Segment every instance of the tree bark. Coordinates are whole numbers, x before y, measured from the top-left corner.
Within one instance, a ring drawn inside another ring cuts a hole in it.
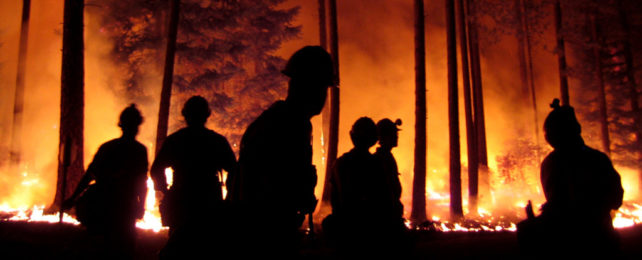
[[[530,31],[530,24],[527,9],[524,0],[520,0],[521,10],[522,15],[523,19],[522,20],[524,27],[525,41],[527,58],[528,66],[528,72],[530,76],[529,85],[533,115],[534,124],[535,142],[539,148],[540,142],[540,127],[538,118],[537,99],[536,90],[534,82],[535,78],[533,67],[532,48],[531,44]],[[538,148],[537,153],[537,158],[540,162],[540,153]]]
[[[329,205],[330,201],[331,188],[330,185],[330,172],[331,168],[328,162],[328,156],[329,140],[331,125],[331,106],[332,94],[330,94],[328,99],[327,99],[321,114],[323,140],[322,144],[325,161],[326,172],[324,180],[324,186],[322,196],[322,207]],[[318,0],[319,38],[319,42],[321,47],[327,50],[328,41],[327,38],[328,33],[327,29],[326,6],[326,0]]]
[[[51,209],[58,209],[61,203],[73,190],[82,177],[84,170],[83,158],[84,94],[84,34],[83,30],[84,6],[84,0],[65,0],[64,5],[61,86],[60,143],[58,167],[58,177],[56,195]]]
[[[445,0],[447,41],[448,75],[448,97],[449,131],[450,157],[450,209],[452,219],[458,219],[463,216],[461,187],[461,171],[459,129],[458,95],[457,76],[457,64],[456,41],[455,15],[454,0]]]
[[[623,43],[627,75],[626,74],[629,90],[630,104],[634,122],[634,131],[636,138],[637,157],[638,162],[637,162],[639,173],[639,180],[642,184],[642,112],[639,106],[639,93],[637,89],[637,84],[635,78],[635,70],[633,57],[630,40],[631,40],[631,34],[630,27],[624,7],[623,1],[619,0],[618,3],[619,14],[621,21],[621,25],[624,31],[626,37]]]
[[[158,153],[167,135],[170,104],[173,79],[174,62],[175,58],[176,42],[180,9],[180,0],[170,0],[170,16],[168,29],[168,33],[163,80],[159,108],[159,113],[158,120],[155,152]]]
[[[326,16],[326,0],[318,0],[318,10],[319,22],[319,36],[320,46],[325,49],[327,50],[327,29],[326,25],[327,21]]]
[[[416,223],[421,223],[427,220],[426,211],[426,156],[426,137],[427,133],[426,128],[426,76],[425,72],[426,68],[425,59],[425,28],[424,5],[423,0],[414,0],[415,36],[415,135],[414,166],[413,182],[412,205],[411,220]]]
[[[562,33],[562,20],[561,5],[560,0],[557,0],[554,7],[555,11],[554,15],[555,17],[555,27],[557,42],[557,51],[559,71],[560,81],[561,101],[562,105],[570,105],[569,90],[567,75],[567,66],[565,54],[565,50],[564,39]]]
[[[337,157],[338,145],[340,105],[340,95],[338,86],[332,86],[330,90],[331,105],[330,108],[330,127],[328,148],[327,159],[326,176],[330,175]],[[329,0],[330,22],[330,47],[337,79],[337,84],[339,81],[339,55],[338,36],[337,19],[336,0]],[[324,193],[329,195],[329,191]],[[330,199],[326,197],[327,200]]]
[[[478,34],[476,20],[474,21],[468,18],[469,38],[472,84],[474,115],[474,121],[476,129],[478,160],[479,166],[478,170],[479,174],[479,191],[478,202],[484,199],[485,195],[490,195],[490,188],[487,152],[485,122],[483,96],[480,57],[478,39]],[[476,17],[474,1],[465,0],[469,16]]]
[[[592,33],[592,40],[593,46],[592,48],[595,60],[594,63],[595,79],[598,86],[598,95],[599,115],[601,130],[602,149],[606,154],[610,156],[610,141],[608,125],[608,112],[607,107],[605,86],[602,71],[601,53],[600,48],[599,26],[597,20],[597,11],[590,18]]]
[[[31,0],[23,0],[22,20],[21,24],[20,39],[17,74],[16,79],[16,85],[14,97],[14,106],[13,117],[12,134],[10,156],[10,168],[12,173],[17,173],[17,171],[22,159],[22,129],[23,119],[24,97],[24,82],[26,67],[29,25]]]
[[[469,71],[469,58],[467,29],[466,22],[467,16],[463,0],[457,0],[457,7],[458,13],[457,17],[460,39],[460,49],[462,64],[462,72],[465,116],[467,143],[468,169],[469,212],[473,213],[477,213],[478,187],[478,160],[477,141],[474,120],[473,122],[472,101]]]

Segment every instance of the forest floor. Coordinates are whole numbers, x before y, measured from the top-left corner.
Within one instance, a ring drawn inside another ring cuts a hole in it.
[[[0,221],[0,259],[88,259],[100,255],[100,248],[101,242],[99,238],[88,235],[82,227],[69,224],[62,224],[15,222]],[[519,249],[515,232],[506,231],[498,232],[452,232],[416,231],[413,235],[415,242],[415,249],[410,258],[415,259],[508,259],[519,259],[524,258]],[[158,232],[139,230],[138,235],[136,253],[136,259],[157,259],[159,250],[163,247],[167,240],[167,231]],[[622,253],[626,259],[642,259],[642,225],[617,230],[620,234]],[[301,252],[304,259],[336,259],[334,251],[320,238],[313,241],[306,241]]]

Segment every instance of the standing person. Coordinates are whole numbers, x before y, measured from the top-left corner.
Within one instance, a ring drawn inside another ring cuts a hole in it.
[[[546,256],[551,254],[577,256],[612,255],[618,252],[619,244],[617,234],[612,226],[611,211],[619,208],[622,204],[623,192],[620,176],[614,168],[610,159],[605,154],[587,146],[581,136],[581,127],[576,118],[572,106],[559,106],[559,100],[555,99],[551,106],[553,110],[544,121],[545,139],[555,149],[543,160],[541,168],[541,181],[546,201],[542,208],[541,215],[518,224],[518,237],[525,250]]]
[[[388,194],[388,198],[383,203],[389,206],[389,211],[385,212],[386,217],[389,217],[390,224],[399,228],[403,228],[403,205],[400,200],[402,191],[401,184],[399,180],[399,173],[396,160],[391,152],[392,149],[398,145],[398,132],[400,129],[396,126],[400,126],[402,122],[399,118],[394,122],[387,118],[380,120],[377,124],[377,132],[380,146],[377,149],[374,155],[376,159],[381,166],[381,170],[383,171],[385,180],[385,190]]]
[[[118,259],[130,259],[134,257],[135,242],[136,238],[135,221],[143,217],[147,189],[146,184],[148,164],[146,147],[135,139],[143,119],[138,109],[132,104],[121,112],[118,125],[122,131],[122,136],[102,144],[97,152],[72,196],[62,204],[67,209],[76,204],[77,217],[89,231],[104,234],[107,244],[107,257]],[[91,180],[95,180],[95,184],[90,185]]]
[[[151,175],[154,181],[156,191],[162,194],[161,213],[164,224],[170,226],[170,237],[166,246],[161,252],[161,258],[197,257],[204,253],[210,254],[215,253],[211,247],[225,242],[223,230],[226,212],[223,207],[222,185],[219,175],[223,169],[233,176],[236,166],[236,158],[226,138],[204,126],[211,113],[207,100],[200,96],[192,96],[185,104],[182,110],[182,114],[188,126],[168,136],[162,145],[151,168]],[[173,183],[168,191],[165,168],[173,168]],[[210,237],[214,236],[216,241],[205,241],[203,236]]]
[[[258,254],[280,255],[294,254],[299,240],[298,231],[306,215],[313,212],[317,202],[314,192],[317,180],[316,169],[312,162],[312,126],[309,119],[321,112],[326,100],[328,87],[335,84],[334,70],[330,55],[320,46],[307,46],[294,53],[282,73],[290,78],[287,99],[278,101],[260,115],[247,129],[242,138],[239,159],[239,176],[233,176],[229,198],[240,210],[241,217],[248,228],[241,239],[253,247],[259,247]],[[259,221],[261,229],[256,233],[255,225],[247,225]]]
[[[379,166],[373,155],[369,152],[369,148],[377,143],[377,129],[373,120],[367,117],[361,117],[354,123],[350,132],[350,136],[354,146],[349,152],[345,153],[337,159],[332,169],[332,173],[330,177],[332,214],[324,219],[323,224],[324,233],[328,235],[331,241],[335,242],[340,254],[350,254],[350,256],[362,256],[367,246],[374,246],[378,249],[380,248],[371,243],[376,240],[374,236],[378,229],[381,210],[381,199],[384,194],[382,191],[383,187],[382,176]]]

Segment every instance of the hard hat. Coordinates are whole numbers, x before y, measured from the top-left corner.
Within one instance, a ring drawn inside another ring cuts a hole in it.
[[[328,52],[319,46],[306,46],[294,53],[288,61],[282,73],[291,78],[299,78],[319,81],[331,86],[337,85],[337,80],[332,59]]]

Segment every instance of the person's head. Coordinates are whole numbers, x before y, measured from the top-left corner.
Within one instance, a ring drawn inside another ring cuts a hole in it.
[[[307,46],[294,53],[288,61],[285,68],[282,73],[290,78],[287,98],[288,102],[295,104],[302,112],[311,117],[320,113],[325,103],[327,94],[327,87],[336,85],[336,76],[334,67],[331,56],[321,46]]]
[[[354,123],[350,132],[350,136],[355,147],[361,149],[367,149],[374,145],[377,141],[377,128],[373,120],[367,117],[361,117]]]
[[[544,124],[545,137],[547,141],[552,147],[557,148],[575,144],[581,139],[581,127],[576,118],[574,110],[571,106],[566,105],[560,106],[559,99],[555,99],[551,105],[552,110],[546,118]]]
[[[401,119],[398,119],[394,122],[387,118],[380,120],[377,124],[377,131],[378,135],[379,143],[381,147],[387,149],[391,149],[398,145],[398,131],[401,130],[397,127],[402,125]]]
[[[211,113],[208,102],[206,99],[200,96],[193,96],[187,100],[181,112],[188,126],[203,126],[206,122]]]
[[[131,136],[135,136],[138,132],[139,125],[143,123],[143,118],[140,112],[136,107],[135,104],[131,104],[131,105],[124,109],[121,113],[119,117],[119,121],[118,125],[121,129],[124,135]]]

